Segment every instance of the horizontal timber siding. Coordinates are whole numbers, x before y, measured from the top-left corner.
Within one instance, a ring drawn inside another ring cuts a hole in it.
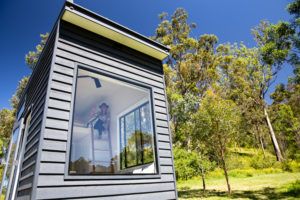
[[[22,156],[22,161],[20,171],[20,175],[18,183],[17,192],[17,199],[22,200],[28,200],[32,198],[32,191],[35,171],[36,169],[38,148],[40,143],[39,139],[40,139],[41,132],[45,106],[46,93],[49,79],[49,73],[52,59],[55,37],[55,31],[50,35],[48,41],[39,59],[37,64],[34,69],[29,81],[25,92],[26,96],[23,97],[25,101],[25,110],[31,107],[31,118],[29,130],[27,135],[25,135],[25,143],[24,152]]]
[[[170,136],[168,125],[167,106],[166,106],[163,74],[160,60],[159,61],[109,41],[105,39],[66,23],[62,23],[60,27],[60,33],[57,46],[54,65],[52,67],[52,78],[49,83],[50,88],[43,141],[37,186],[36,199],[100,199],[108,199],[112,200],[127,199],[176,199],[176,194]],[[161,178],[131,179],[129,175],[127,179],[99,180],[66,180],[64,174],[67,162],[67,140],[70,133],[71,113],[71,108],[73,103],[72,94],[75,81],[75,67],[77,63],[100,69],[110,73],[132,79],[134,81],[149,85],[153,88],[156,130],[157,136]]]

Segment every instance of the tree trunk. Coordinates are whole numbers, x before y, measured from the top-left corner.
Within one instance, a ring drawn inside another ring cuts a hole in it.
[[[261,148],[263,152],[264,158],[266,157],[265,152],[265,150],[262,136],[261,135],[259,136],[260,140]]]
[[[228,189],[228,193],[231,194],[231,187],[229,181],[229,179],[226,166],[222,169],[224,170],[224,174],[226,179],[227,189]]]
[[[263,138],[261,134],[261,131],[258,124],[256,123],[255,125],[258,137],[259,143],[261,145],[259,145],[261,148],[263,152],[264,158],[265,156],[265,150],[264,145]]]
[[[280,148],[279,147],[278,142],[271,123],[267,112],[267,109],[268,108],[264,107],[264,113],[265,117],[269,130],[270,136],[273,144],[274,150],[277,158],[278,159],[276,160],[281,162],[283,159]]]
[[[205,177],[205,173],[202,167],[201,170],[201,174],[202,180],[203,192],[207,191],[206,190],[206,186]]]
[[[231,194],[231,186],[230,186],[228,174],[227,169],[225,158],[224,152],[222,149],[221,154],[222,164],[225,177],[228,191],[229,194]]]

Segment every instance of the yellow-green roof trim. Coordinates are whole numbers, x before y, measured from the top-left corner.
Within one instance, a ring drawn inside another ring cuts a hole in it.
[[[139,34],[111,21],[105,18],[99,18],[105,20],[109,22],[110,24],[104,22],[99,20],[94,17],[85,14],[71,7],[65,7],[65,10],[63,14],[61,19],[68,22],[87,30],[119,43],[131,48],[148,55],[157,59],[162,60],[166,58],[169,54],[168,52],[168,48]],[[89,12],[86,9],[85,12]],[[111,26],[116,25],[117,27]],[[96,14],[90,12],[94,15]]]

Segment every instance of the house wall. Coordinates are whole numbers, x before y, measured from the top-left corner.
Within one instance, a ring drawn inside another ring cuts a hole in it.
[[[21,106],[25,100],[25,113],[31,106],[31,119],[28,134],[24,136],[25,138],[25,143],[24,154],[20,156],[22,156],[22,161],[20,171],[20,176],[17,189],[17,199],[31,199],[33,184],[35,176],[38,151],[42,127],[45,106],[46,92],[47,90],[49,73],[52,59],[55,37],[55,33],[56,27],[54,27],[53,32],[49,37],[48,41],[39,59],[37,64],[34,69],[23,96],[20,101]]]
[[[60,32],[56,50],[54,63],[51,69],[49,98],[47,99],[48,105],[46,112],[45,130],[43,132],[41,147],[41,152],[38,168],[37,187],[34,194],[33,199],[100,199],[119,200],[134,199],[152,200],[155,199],[176,199],[175,179],[174,172],[167,112],[166,100],[161,62],[121,45],[79,28],[63,21],[60,26]],[[67,151],[67,140],[71,133],[72,112],[71,109],[73,104],[75,76],[75,67],[78,63],[103,70],[121,76],[126,77],[138,82],[152,86],[154,93],[155,120],[158,144],[158,152],[161,177],[159,178],[136,179],[92,180],[71,180],[65,179],[65,172],[68,160]]]

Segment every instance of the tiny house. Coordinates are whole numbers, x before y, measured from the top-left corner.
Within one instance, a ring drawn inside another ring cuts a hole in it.
[[[97,14],[70,2],[66,1],[35,67],[20,102],[3,172],[3,177],[1,186],[2,198],[9,199],[106,199],[112,200],[141,199],[146,200],[177,199],[176,185],[173,161],[171,139],[168,121],[168,114],[162,62],[168,55],[169,48],[142,35]]]

